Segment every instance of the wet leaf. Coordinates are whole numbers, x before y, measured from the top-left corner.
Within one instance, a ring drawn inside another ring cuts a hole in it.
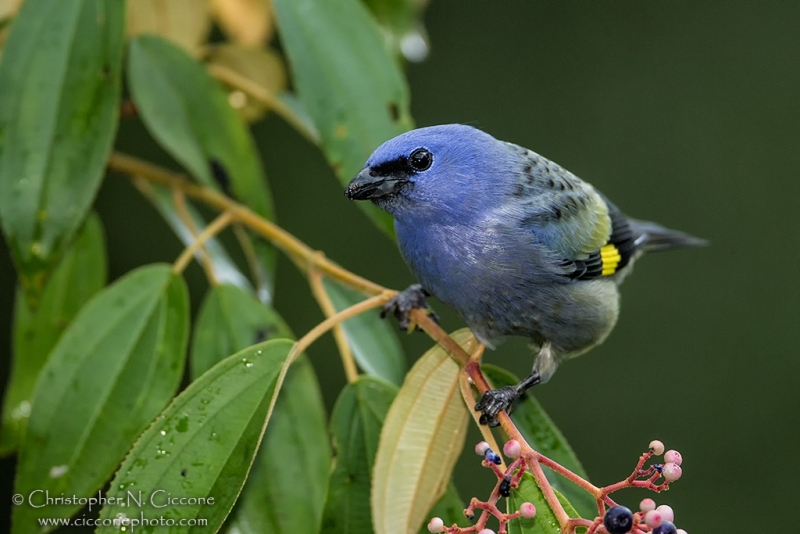
[[[84,304],[106,284],[106,263],[103,233],[99,218],[91,213],[44,287],[39,307],[35,310],[31,310],[21,292],[17,292],[14,316],[13,358],[10,378],[3,403],[3,420],[0,432],[0,454],[6,454],[16,449],[21,439],[31,408],[31,399],[36,382],[49,354],[64,331]]]
[[[518,428],[532,448],[587,480],[586,472],[565,438],[530,391],[516,402],[511,416]],[[596,513],[596,506],[593,498],[586,492],[574,484],[546,468],[544,470],[550,482],[554,488],[564,493],[584,517],[593,518]],[[509,372],[492,365],[483,365],[482,368],[485,375],[496,388],[519,383],[518,379]]]
[[[223,360],[195,381],[175,399],[140,437],[116,474],[107,493],[109,497],[120,498],[127,506],[116,504],[103,506],[100,519],[112,519],[121,515],[130,518],[162,518],[176,521],[201,519],[208,522],[204,525],[172,527],[169,532],[216,532],[230,511],[244,484],[278,391],[281,371],[286,358],[293,346],[289,340],[272,340],[248,348]],[[168,495],[199,499],[193,504],[160,506],[168,503],[160,499]],[[119,527],[105,526],[97,528],[98,533],[119,533]],[[141,503],[129,501],[128,497],[131,493],[142,496]]]
[[[211,48],[206,58],[207,63],[215,67],[227,69],[250,81],[262,90],[272,95],[276,95],[285,90],[287,85],[287,77],[284,65],[279,55],[270,49],[245,47],[240,45],[224,43]],[[261,118],[268,110],[265,105],[235,88],[229,88],[228,99],[231,105],[247,120],[252,122]]]
[[[46,490],[51,495],[67,494],[87,497],[100,490],[111,475],[136,437],[167,403],[178,387],[182,373],[189,326],[188,292],[182,278],[172,273],[169,265],[152,265],[132,271],[94,297],[81,311],[62,336],[45,365],[33,396],[32,409],[20,453],[15,492],[31,497],[34,506],[43,504]],[[37,518],[69,517],[81,507],[77,505],[36,507],[26,505],[14,507],[12,530],[15,534],[48,530],[38,525]]]
[[[326,423],[326,416],[318,383],[312,367],[305,357],[300,357],[289,369],[253,467],[228,527],[229,533],[256,534],[267,532],[277,534],[318,534],[326,496],[331,465],[331,449]]]
[[[330,468],[330,446],[326,426],[326,414],[314,371],[305,356],[301,356],[289,369],[251,472],[228,527],[229,531],[257,533],[268,527],[268,532],[283,533],[318,532]],[[274,310],[258,301],[254,296],[234,286],[220,285],[211,288],[202,305],[196,322],[192,350],[192,374],[195,379],[229,355],[268,339],[293,337],[289,328]]]
[[[200,182],[234,197],[267,219],[275,218],[272,199],[266,184],[266,178],[252,138],[243,121],[229,104],[224,90],[208,73],[203,65],[172,43],[156,36],[144,35],[132,39],[129,50],[128,73],[132,95],[143,121],[155,139]],[[261,263],[260,279],[266,280],[258,289],[271,293],[275,256],[274,248],[257,238],[253,243]]]
[[[331,477],[321,530],[322,534],[359,534],[372,532],[372,516],[370,506],[371,474],[381,429],[390,406],[397,393],[397,387],[381,379],[367,375],[360,375],[357,381],[346,386],[340,394],[333,411],[330,424],[335,446],[335,466]]]
[[[211,28],[211,17],[209,0],[134,0],[126,3],[126,33],[129,37],[145,33],[157,34],[174,42],[195,55],[205,41]]]
[[[409,94],[407,85],[399,65],[385,45],[377,25],[365,6],[358,0],[273,0],[282,44],[291,64],[294,83],[298,94],[319,132],[326,156],[342,184],[348,183],[363,166],[371,152],[383,142],[409,129],[412,125],[409,109]],[[360,202],[359,207],[365,210],[377,225],[389,235],[393,235],[393,224],[390,216],[370,203]]]
[[[271,0],[212,0],[212,8],[221,28],[234,42],[244,45],[256,47],[267,42],[272,35],[274,28]]]
[[[27,0],[14,20],[0,66],[0,164],[0,219],[26,295],[34,307],[47,277],[68,245],[88,211],[101,181],[115,134],[120,100],[124,5],[116,0],[75,0],[67,2],[52,2],[48,0]]]
[[[371,501],[375,534],[398,532],[417,532],[424,522],[428,512],[444,493],[449,482],[454,465],[463,448],[467,425],[468,413],[461,397],[458,381],[461,369],[438,344],[424,354],[409,372],[386,418],[382,431],[374,468]],[[468,328],[456,332],[451,336],[468,352],[473,352],[478,343]]]
[[[258,301],[254,296],[235,286],[224,284],[211,287],[202,304],[196,320],[191,351],[191,373],[194,380],[216,364],[230,355],[257,343],[276,338],[293,338],[292,333],[279,315],[271,308]]]
[[[405,375],[406,365],[405,356],[396,335],[396,329],[392,328],[389,322],[382,320],[377,312],[373,311],[361,314],[342,323],[347,338],[355,359],[360,367],[366,372],[384,379],[397,385],[401,384]],[[328,279],[324,279],[324,286],[338,312],[363,300],[363,295],[342,286]]]

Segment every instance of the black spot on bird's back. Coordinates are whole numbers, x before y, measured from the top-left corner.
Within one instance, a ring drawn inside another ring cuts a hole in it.
[[[554,207],[554,214],[557,219],[560,219],[562,216],[562,212],[560,208],[556,207],[555,209]]]
[[[524,196],[526,191],[524,186],[520,183],[516,184],[512,193],[513,196],[519,198]]]
[[[563,191],[565,190],[565,186],[564,182],[560,182],[559,185],[560,190]]]
[[[555,187],[555,183],[553,179],[551,177],[548,181],[548,182],[550,188],[554,188]]]
[[[532,168],[531,165],[527,165],[523,168],[523,172],[526,174],[530,174],[532,172]]]

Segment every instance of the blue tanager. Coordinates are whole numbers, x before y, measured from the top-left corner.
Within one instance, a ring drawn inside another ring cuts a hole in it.
[[[369,200],[394,216],[397,239],[402,256],[421,284],[404,291],[393,305],[406,312],[409,306],[424,305],[424,295],[432,295],[457,310],[480,341],[491,349],[510,335],[528,338],[537,353],[531,375],[517,385],[487,392],[476,406],[484,424],[497,425],[496,416],[532,385],[549,380],[562,361],[582,354],[607,338],[617,319],[619,308],[618,287],[642,253],[705,244],[703,240],[651,223],[628,218],[598,190],[555,163],[523,147],[499,140],[474,127],[453,124],[417,129],[387,141],[372,154],[361,172],[347,185],[346,194],[352,200]]]

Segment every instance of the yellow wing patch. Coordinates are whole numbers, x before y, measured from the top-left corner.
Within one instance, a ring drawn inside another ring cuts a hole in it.
[[[616,271],[618,265],[622,259],[619,251],[614,244],[607,244],[600,249],[602,268],[602,276],[608,276],[613,275]]]

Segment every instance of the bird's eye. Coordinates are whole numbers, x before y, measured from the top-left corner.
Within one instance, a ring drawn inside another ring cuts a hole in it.
[[[411,153],[408,160],[410,166],[413,170],[421,172],[430,168],[433,161],[433,155],[426,149],[422,148],[418,148]]]

